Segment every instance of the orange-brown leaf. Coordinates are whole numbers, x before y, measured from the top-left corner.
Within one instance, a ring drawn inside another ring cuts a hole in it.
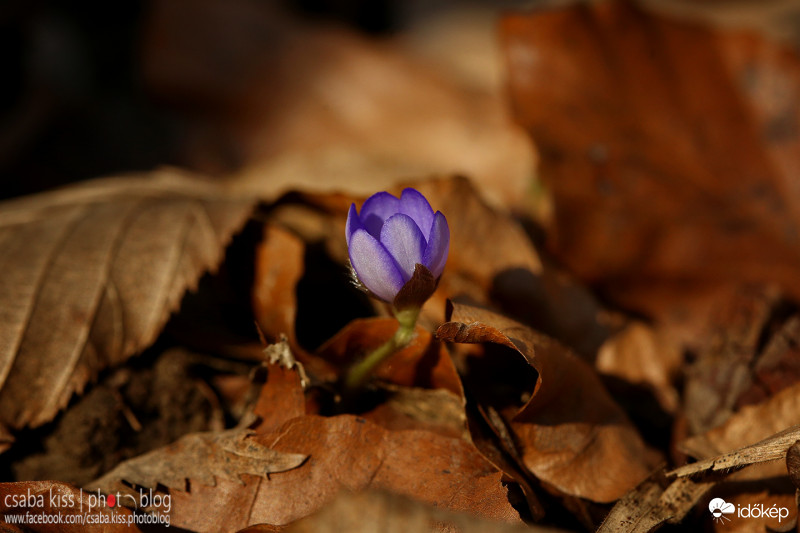
[[[800,199],[795,181],[800,160],[797,124],[800,108],[791,96],[800,89],[800,60],[793,51],[744,32],[713,28],[648,12],[630,2],[576,3],[568,8],[507,17],[501,25],[509,67],[511,95],[517,118],[528,129],[541,151],[542,172],[555,196],[555,221],[548,240],[554,252],[581,278],[590,281],[617,302],[664,319],[690,323],[703,316],[686,310],[697,299],[717,297],[716,291],[742,282],[776,283],[796,298],[800,294],[796,280],[800,271]]]
[[[650,453],[633,425],[605,389],[594,370],[582,360],[552,340],[503,316],[475,307],[455,304],[449,321],[438,329],[437,338],[453,342],[502,344],[518,352],[539,373],[535,383],[530,383],[531,399],[510,419],[510,426],[516,438],[524,464],[537,477],[566,493],[601,502],[615,501],[648,476],[652,466]]]

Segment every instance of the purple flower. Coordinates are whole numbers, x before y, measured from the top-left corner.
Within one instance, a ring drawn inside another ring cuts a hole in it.
[[[386,192],[379,192],[366,200],[359,215],[354,204],[350,208],[347,221],[346,236],[351,264],[359,280],[377,297],[391,303],[401,290],[414,275],[416,270],[429,279],[434,280],[433,285],[427,283],[422,295],[416,299],[418,306],[431,295],[443,271],[448,255],[450,234],[447,222],[443,214],[437,210],[435,214],[423,195],[413,188],[405,188],[399,199]]]

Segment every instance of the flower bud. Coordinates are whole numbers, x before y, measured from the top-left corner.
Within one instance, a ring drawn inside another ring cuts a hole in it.
[[[447,221],[441,212],[434,213],[426,198],[413,188],[406,188],[398,198],[386,192],[380,192],[367,199],[358,214],[355,204],[351,205],[347,221],[346,236],[351,264],[359,281],[377,298],[392,303],[397,310],[421,306],[435,290],[447,260],[450,236]]]

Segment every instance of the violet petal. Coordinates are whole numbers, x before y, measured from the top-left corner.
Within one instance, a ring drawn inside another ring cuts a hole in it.
[[[384,222],[391,216],[399,211],[400,200],[387,192],[379,192],[369,197],[363,204],[360,214],[360,220],[366,230],[374,237],[378,240]]]
[[[365,229],[358,214],[356,210],[355,204],[351,204],[350,211],[349,209],[346,225],[346,241],[349,248],[351,237],[354,232],[359,229]]]
[[[350,238],[349,253],[351,263],[359,279],[370,291],[383,300],[391,302],[404,283],[402,276],[393,258],[382,244],[364,229],[357,229]]]
[[[412,188],[407,188],[402,191],[398,212],[403,213],[409,216],[414,220],[424,236],[429,234],[433,223],[434,213],[427,199],[419,192]]]
[[[413,219],[407,215],[398,213],[386,220],[381,231],[380,241],[399,266],[404,282],[408,281],[414,273],[415,265],[423,261],[423,253],[427,245],[426,239]]]
[[[428,237],[428,243],[423,255],[423,259],[422,264],[426,266],[436,278],[442,275],[447,259],[449,250],[450,233],[447,221],[443,214],[438,210],[435,215],[431,231]]]

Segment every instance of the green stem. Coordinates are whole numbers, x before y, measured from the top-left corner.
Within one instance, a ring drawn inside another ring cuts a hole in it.
[[[352,391],[361,387],[376,367],[387,358],[409,344],[414,337],[416,322],[420,311],[418,307],[395,312],[399,325],[392,338],[370,353],[362,360],[350,368],[345,379],[345,389]]]

